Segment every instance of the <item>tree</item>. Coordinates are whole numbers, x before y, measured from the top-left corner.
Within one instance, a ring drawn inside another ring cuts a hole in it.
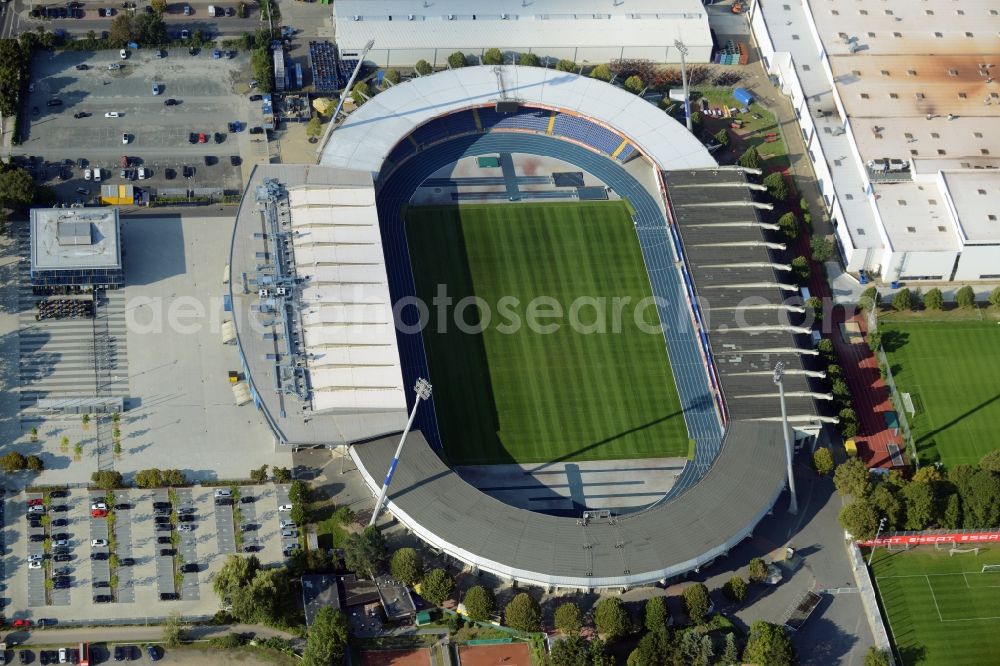
[[[73,451],[73,455],[74,461],[80,461],[82,457],[83,450],[83,446],[82,442],[78,442],[74,444]]]
[[[935,287],[930,289],[924,296],[923,303],[924,303],[924,307],[930,310],[940,310],[943,304],[943,296],[941,290]]]
[[[574,73],[578,70],[576,63],[572,61],[565,59],[561,59],[556,63],[555,68],[558,71]]]
[[[866,653],[864,659],[863,666],[889,666],[890,660],[888,652],[882,650],[875,646],[871,646]]]
[[[271,624],[277,621],[279,617],[279,607],[289,587],[288,574],[287,570],[283,568],[259,570],[248,585],[234,590],[232,597],[232,609],[231,613],[235,619],[245,623],[254,623]]]
[[[562,633],[567,636],[577,636],[582,628],[583,624],[581,611],[578,605],[572,602],[566,602],[559,605],[556,609],[554,615],[554,623],[556,628]]]
[[[760,158],[755,147],[751,146],[745,150],[738,160],[738,164],[743,167],[749,169],[760,169]]]
[[[393,578],[401,581],[407,585],[412,585],[421,580],[423,573],[423,562],[421,557],[415,549],[411,548],[399,548],[392,556],[390,563],[390,570]]]
[[[1000,449],[996,449],[984,455],[979,462],[979,467],[982,469],[997,473],[1000,473]]]
[[[834,462],[830,450],[824,447],[818,447],[813,454],[813,466],[819,475],[825,476],[834,470]]]
[[[893,490],[891,485],[887,483],[881,483],[871,491],[869,500],[878,514],[886,519],[886,529],[891,531],[897,529],[902,526],[903,509],[903,505]]]
[[[911,291],[906,288],[904,288],[897,291],[892,298],[892,307],[898,311],[908,311],[912,309],[913,305],[913,299]]]
[[[91,478],[93,485],[100,489],[107,491],[123,487],[124,483],[122,473],[111,470],[101,470],[93,473]]]
[[[641,93],[645,87],[645,85],[641,77],[637,75],[632,75],[625,80],[625,89],[637,95]]]
[[[360,106],[364,104],[371,95],[370,89],[366,81],[361,81],[356,83],[350,94],[356,106]]]
[[[120,13],[113,18],[110,25],[108,38],[110,43],[116,47],[124,47],[127,43],[136,40],[137,34],[132,15],[125,13]]]
[[[317,115],[315,113],[306,125],[305,132],[310,141],[314,143],[323,133],[321,118]]]
[[[303,666],[329,666],[343,664],[348,637],[348,618],[339,610],[326,605],[316,614],[308,630],[307,641],[303,656]]]
[[[393,85],[399,84],[401,80],[401,76],[398,70],[394,68],[387,68],[384,73],[383,80]]]
[[[581,637],[576,634],[565,639],[557,641],[553,643],[549,657],[549,663],[553,666],[589,666],[590,662],[590,657],[586,645]]]
[[[469,589],[465,594],[463,598],[463,603],[466,613],[470,619],[481,622],[486,621],[491,617],[495,608],[495,597],[493,591],[485,587],[477,585]]]
[[[27,459],[20,453],[15,451],[11,451],[0,458],[0,465],[8,474],[24,470],[27,465]]]
[[[841,430],[844,437],[852,437],[858,433],[858,422],[856,412],[850,408],[843,408],[838,413],[838,417],[840,421]]]
[[[644,635],[636,647],[629,655],[627,662],[628,666],[663,666],[667,664],[679,664],[687,662],[680,653],[677,645],[671,642],[671,635],[665,631],[660,632],[649,632]]]
[[[879,518],[872,504],[867,499],[858,499],[843,507],[840,511],[838,518],[840,525],[856,540],[867,540],[874,537],[878,529]]]
[[[701,134],[703,127],[704,122],[702,113],[699,111],[695,111],[691,113],[691,118],[692,130],[696,136]]]
[[[32,176],[25,170],[21,168],[10,168],[0,172],[0,202],[3,206],[28,205],[32,203],[36,195],[36,187]],[[13,115],[13,113],[5,115]]]
[[[961,527],[962,523],[962,513],[960,496],[956,493],[952,493],[947,496],[941,520],[941,527],[947,529],[957,529]]]
[[[151,0],[150,5],[154,11],[162,15],[166,10],[168,6],[167,0]]]
[[[163,478],[162,471],[156,468],[149,468],[137,472],[134,481],[135,485],[140,488],[150,488],[161,487],[163,484]]]
[[[40,457],[36,455],[29,455],[26,459],[26,466],[28,470],[34,473],[39,473],[44,471],[44,463]]]
[[[730,632],[726,634],[724,648],[723,652],[720,656],[719,663],[722,666],[734,666],[739,661],[739,654],[736,642],[736,638],[734,633]]]
[[[428,75],[432,73],[433,69],[431,65],[425,60],[422,59],[417,61],[414,68],[417,73],[422,76]]]
[[[613,75],[608,65],[602,63],[593,68],[589,75],[592,78],[598,79],[607,82],[611,80]]]
[[[796,256],[791,262],[792,271],[800,282],[807,282],[811,274],[811,268],[807,259],[803,256]]]
[[[232,594],[238,589],[247,586],[261,569],[261,565],[256,556],[245,557],[240,555],[230,554],[226,559],[221,569],[212,581],[213,589],[221,600],[232,598]]]
[[[447,599],[451,597],[455,587],[454,581],[445,569],[439,568],[434,568],[425,575],[420,584],[420,593],[421,597],[433,605],[439,606]]]
[[[250,476],[251,480],[258,484],[263,483],[267,480],[269,466],[265,464],[259,468],[253,469],[250,472]]]
[[[287,483],[291,481],[291,469],[284,467],[272,467],[273,480],[277,483]]]
[[[384,537],[376,526],[368,526],[360,533],[351,534],[345,545],[345,563],[348,569],[360,573],[366,573],[373,578],[379,566],[386,558],[386,547]]]
[[[81,418],[81,422],[84,430],[87,430],[91,420],[90,413],[84,413]]]
[[[833,257],[834,251],[833,243],[826,237],[817,235],[810,238],[810,245],[812,252],[812,258],[816,261],[821,263],[829,260]]]
[[[163,485],[168,487],[183,486],[188,484],[186,477],[182,471],[175,469],[162,470],[162,475]]]
[[[731,600],[737,603],[741,603],[745,600],[748,593],[748,585],[741,576],[734,576],[725,583],[723,590],[724,594]]]
[[[302,480],[294,480],[289,487],[288,496],[290,503],[305,503],[309,501],[309,488]]]
[[[767,566],[763,559],[759,557],[755,557],[750,560],[748,570],[748,577],[751,583],[762,583],[767,577],[768,573]]]
[[[761,666],[789,666],[797,661],[794,649],[783,627],[763,621],[757,621],[752,624],[743,657],[744,662]]]
[[[648,631],[665,631],[668,627],[670,617],[665,598],[661,596],[655,596],[646,601],[644,612],[644,625]]]
[[[168,39],[166,25],[160,14],[154,13],[145,13],[140,15],[135,20],[135,29],[139,42],[145,46],[155,46],[166,43]]]
[[[528,67],[541,67],[541,62],[537,55],[533,53],[522,53],[517,58],[516,64]]]
[[[789,239],[793,240],[797,238],[799,229],[798,228],[799,224],[796,215],[792,212],[787,212],[779,218],[777,223],[780,228],[780,231]]]
[[[605,642],[600,637],[595,637],[591,640],[590,647],[590,654],[591,662],[590,666],[610,666],[607,659]],[[611,664],[613,664],[615,660],[611,659]]]
[[[700,583],[696,583],[684,589],[682,596],[686,612],[694,624],[701,624],[705,619],[709,612],[711,606],[711,602],[708,590],[706,586]]]
[[[167,617],[163,625],[163,641],[166,646],[172,648],[178,647],[181,642],[182,626],[179,612],[173,611]]]
[[[601,599],[597,604],[594,613],[594,620],[596,629],[605,639],[610,641],[627,634],[631,631],[631,620],[627,609],[619,598],[615,597]]]
[[[935,493],[929,484],[914,482],[910,482],[903,487],[901,493],[905,504],[906,518],[904,529],[911,530],[923,530],[933,523],[935,519]]]
[[[541,610],[537,601],[524,591],[513,597],[506,605],[504,611],[505,624],[514,629],[525,632],[536,632],[541,630]]]
[[[959,486],[961,496],[964,519],[964,528],[985,528],[996,525],[1000,520],[1000,479],[990,471],[981,470],[972,474],[966,483]]]
[[[859,298],[859,305],[864,309],[869,311],[877,307],[881,299],[881,295],[876,286],[871,286],[866,289]]]
[[[486,50],[482,57],[482,65],[499,65],[504,64],[504,57],[502,53],[499,49],[494,47]]]
[[[842,464],[838,465],[834,473],[834,485],[841,496],[849,495],[857,499],[866,497],[871,488],[870,475],[866,466],[858,458],[850,458]]]
[[[731,142],[730,136],[726,128],[723,128],[714,134],[713,138],[723,147],[728,147]]]
[[[992,290],[987,299],[991,306],[1000,307],[1000,287],[997,287]]]
[[[448,65],[453,69],[465,67],[468,64],[465,55],[460,51],[456,51],[447,58]]]
[[[944,479],[939,469],[936,466],[928,465],[921,468],[915,472],[912,478],[913,482],[933,485],[943,481]]]
[[[958,306],[962,308],[974,307],[976,302],[974,290],[968,285],[959,289],[956,295],[956,301]]]
[[[783,175],[779,172],[772,172],[763,179],[763,185],[767,187],[769,195],[778,202],[783,202],[788,198],[789,190],[787,183]]]

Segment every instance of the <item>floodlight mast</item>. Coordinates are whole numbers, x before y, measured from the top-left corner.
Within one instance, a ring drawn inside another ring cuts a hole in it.
[[[790,496],[790,500],[788,510],[789,514],[797,514],[797,499],[793,473],[792,454],[792,448],[787,416],[783,384],[784,362],[779,361],[774,368],[774,383],[779,387],[779,396],[781,408],[781,418],[787,465],[787,473]]]
[[[682,41],[678,39],[673,42],[681,57],[682,81],[682,86],[684,101],[684,107],[686,122],[686,127],[689,132],[693,132],[693,125],[690,108],[688,81],[686,74],[686,64],[685,57],[689,51]]]
[[[338,125],[338,119],[343,106],[352,89],[353,84],[364,65],[365,58],[374,44],[374,40],[369,40],[360,54],[357,64],[341,95],[330,122],[327,127],[316,151],[317,161],[321,159],[323,150],[331,135]]]
[[[886,523],[886,517],[882,517],[880,520],[877,532],[870,553],[867,564],[869,567],[871,566],[874,554],[877,547],[877,542],[884,527]]]
[[[403,432],[398,446],[386,476],[368,526],[374,526],[384,504],[388,488],[390,484],[408,434],[414,422],[418,407],[421,401],[429,399],[431,395],[432,385],[426,380],[418,377],[414,390],[416,397],[409,419]]]

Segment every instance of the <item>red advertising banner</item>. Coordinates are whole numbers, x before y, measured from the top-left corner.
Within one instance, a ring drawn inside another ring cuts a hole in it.
[[[932,545],[938,543],[986,543],[995,542],[1000,543],[1000,530],[991,532],[945,532],[898,534],[882,536],[876,540],[859,541],[858,544],[866,547],[877,546]]]

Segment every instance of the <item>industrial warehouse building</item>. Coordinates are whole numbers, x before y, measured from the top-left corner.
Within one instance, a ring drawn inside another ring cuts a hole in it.
[[[960,3],[932,0],[920,3],[887,0],[876,7],[839,0],[825,0],[809,3],[754,3],[750,22],[767,69],[791,97],[847,270],[875,275],[887,282],[997,281],[1000,277],[1000,66],[1000,9],[996,3],[977,0]]]
[[[546,63],[566,59],[581,65],[593,65],[619,59],[645,59],[660,63],[679,63],[681,56],[675,42],[681,39],[688,50],[688,62],[709,63],[713,47],[706,11],[699,0],[630,0],[626,2],[597,1],[539,0],[530,3],[519,0],[500,0],[479,6],[457,0],[441,0],[430,3],[417,0],[341,0],[334,4],[337,40],[342,58],[357,57],[370,39],[375,43],[365,60],[379,66],[407,67],[422,59],[436,67],[444,67],[449,54],[461,50],[474,63],[490,48],[499,48],[510,62],[515,54],[533,53]]]

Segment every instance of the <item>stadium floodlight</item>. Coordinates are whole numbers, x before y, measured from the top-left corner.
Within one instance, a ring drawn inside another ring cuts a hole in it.
[[[879,522],[878,528],[867,563],[868,567],[871,567],[872,562],[875,551],[877,547],[877,542],[880,535],[886,523],[886,517],[882,517]]]
[[[368,526],[374,526],[385,501],[388,488],[390,484],[408,434],[414,422],[418,407],[421,401],[429,399],[431,395],[432,386],[426,379],[418,378],[414,387],[416,398],[411,412],[386,476]]]
[[[784,362],[779,361],[774,368],[774,383],[778,386],[781,409],[781,418],[787,465],[787,473],[790,497],[788,512],[793,515],[797,513],[797,500],[793,472],[792,446],[787,416],[783,384]]]
[[[682,41],[678,39],[673,42],[681,57],[682,81],[682,86],[684,101],[684,108],[686,120],[686,126],[688,131],[693,133],[693,123],[691,115],[689,94],[688,85],[688,80],[686,74],[686,64],[685,57],[688,53],[688,49]]]

